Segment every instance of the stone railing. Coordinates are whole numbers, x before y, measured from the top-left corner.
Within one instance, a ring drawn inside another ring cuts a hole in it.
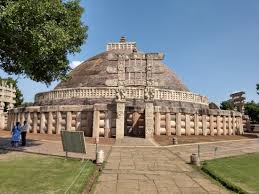
[[[117,105],[116,110],[110,110],[106,104],[84,105],[41,106],[37,106],[22,108],[17,108],[13,109],[8,112],[8,121],[2,121],[2,128],[5,128],[10,131],[16,122],[22,122],[26,120],[28,123],[28,132],[32,133],[55,134],[60,134],[60,130],[80,131],[84,131],[85,135],[91,137],[95,138],[99,136],[106,137],[116,136],[116,138],[124,138],[125,106],[124,102],[118,102]],[[155,134],[156,135],[205,135],[227,135],[244,134],[242,113],[234,111],[210,110],[206,112],[189,111],[187,112],[182,109],[177,110],[177,109],[172,110],[167,107],[153,106],[149,101],[145,107],[145,113],[137,113],[140,114],[144,114],[143,132],[145,132],[145,137]],[[140,122],[139,116],[127,116],[127,119],[131,119],[131,124],[133,123]],[[126,113],[133,114],[133,112],[128,112]],[[133,126],[127,125],[128,128]]]
[[[145,88],[131,87],[126,87],[118,91],[118,87],[84,87],[76,89],[72,88],[63,89],[59,89],[48,92],[39,93],[35,95],[35,102],[38,103],[46,102],[48,101],[61,99],[80,98],[106,98],[113,99],[118,98],[118,95],[122,95],[119,93],[123,93],[124,98],[129,99],[145,99],[147,96],[147,91]],[[208,105],[208,101],[207,97],[197,94],[189,92],[182,91],[178,91],[166,89],[161,89],[155,88],[150,90],[148,94],[152,100],[180,101]]]

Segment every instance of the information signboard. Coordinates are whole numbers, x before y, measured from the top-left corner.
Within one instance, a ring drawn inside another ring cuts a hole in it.
[[[62,130],[61,133],[61,137],[62,141],[63,149],[66,153],[69,152],[78,153],[82,153],[82,154],[86,153],[86,146],[85,142],[84,135],[83,131],[68,131]]]

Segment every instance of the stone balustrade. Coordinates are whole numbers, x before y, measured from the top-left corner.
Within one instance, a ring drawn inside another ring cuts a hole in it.
[[[175,135],[179,136],[184,135],[201,135],[205,136],[210,135],[212,136],[217,135],[231,135],[242,134],[244,133],[243,126],[242,114],[238,112],[234,111],[213,110],[209,110],[209,112],[205,114],[190,111],[186,112],[172,112],[161,110],[157,107],[155,107],[155,111],[154,115],[155,119],[155,123],[154,130],[156,135]]]
[[[45,92],[36,94],[35,99],[36,103],[48,102],[52,100],[66,99],[75,98],[97,98],[116,99],[117,95],[118,89],[117,87],[84,87],[75,89],[73,88],[61,89],[57,89],[49,92]],[[154,88],[152,92],[153,92],[153,100],[177,101],[189,102],[194,103],[208,105],[208,101],[207,97],[197,94],[190,92],[170,90],[168,89],[160,89]],[[125,98],[128,99],[140,99],[145,100],[145,88],[135,87],[126,87],[122,90],[124,90]]]
[[[107,108],[107,105],[100,104],[79,106],[75,105],[53,106],[37,106],[22,108],[16,108],[9,111],[8,114],[7,129],[11,129],[15,122],[27,120],[29,125],[29,132],[32,133],[55,134],[60,134],[60,130],[84,131],[85,135],[91,137],[109,137],[116,136],[116,138],[124,138],[124,129],[125,111],[124,102],[121,101],[116,103],[116,108],[112,110]],[[145,136],[150,137],[154,135],[175,135],[179,136],[184,135],[212,135],[229,135],[242,134],[244,133],[243,126],[242,114],[235,111],[211,110],[205,111],[204,113],[193,110],[194,109],[188,110],[177,109],[171,110],[166,107],[155,106],[150,102],[146,103],[145,120]]]

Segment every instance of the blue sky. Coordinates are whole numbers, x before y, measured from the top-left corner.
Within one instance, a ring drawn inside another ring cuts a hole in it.
[[[83,0],[81,3],[85,10],[82,21],[89,26],[88,37],[86,42],[82,47],[82,51],[73,56],[69,56],[70,62],[75,64],[78,61],[83,61],[92,56],[104,51],[107,43],[111,41],[118,41],[121,35],[126,36],[129,41],[136,41],[139,50],[146,52],[163,52],[165,55],[164,63],[168,65],[181,79],[191,91],[208,96],[209,100],[218,103],[224,100],[228,99],[230,93],[234,91],[244,90],[248,100],[252,100],[259,101],[259,97],[256,93],[255,84],[259,82],[259,0],[253,0],[147,0],[91,0],[87,1]],[[55,82],[48,88],[43,84],[26,79],[21,76],[18,81],[21,89],[26,101],[33,101],[35,93],[53,89],[57,82]],[[7,76],[1,71],[0,76]]]

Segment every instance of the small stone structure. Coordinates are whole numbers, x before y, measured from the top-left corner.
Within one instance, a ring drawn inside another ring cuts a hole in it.
[[[7,125],[7,114],[4,110],[6,106],[8,111],[14,107],[15,100],[14,99],[16,95],[16,91],[13,85],[11,83],[9,86],[5,80],[2,80],[0,86],[0,129],[6,129]]]
[[[68,80],[60,82],[54,90],[36,94],[34,106],[23,108],[17,108],[9,111],[8,122],[8,128],[10,129],[15,121],[22,121],[27,120],[29,124],[29,132],[35,133],[59,134],[62,129],[67,130],[83,130],[86,136],[95,137],[101,136],[106,137],[115,137],[119,139],[124,138],[124,136],[133,136],[149,138],[155,135],[226,135],[243,134],[243,128],[242,113],[235,111],[228,111],[209,109],[207,97],[191,92],[187,88],[167,66],[162,63],[164,57],[164,53],[143,53],[138,50],[135,42],[127,42],[123,36],[119,43],[108,43],[106,52],[97,55],[87,60],[73,70],[69,75]]]
[[[237,92],[230,94],[231,100],[233,102],[235,110],[240,112],[243,113],[244,113],[244,106],[246,98],[245,97],[245,92],[243,91],[239,91],[241,92]]]

